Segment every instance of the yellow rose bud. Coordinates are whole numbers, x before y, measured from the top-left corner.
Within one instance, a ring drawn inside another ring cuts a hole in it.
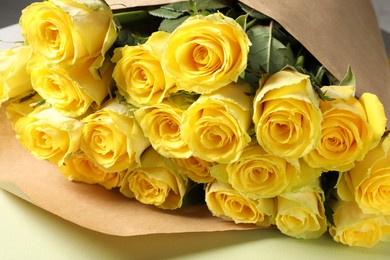
[[[327,231],[327,221],[325,216],[324,201],[324,195],[321,189],[317,186],[308,185],[300,189],[277,196],[277,212],[275,221],[277,227],[282,233],[296,238],[309,239],[318,238]]]
[[[339,202],[337,206],[334,208],[333,219],[334,224],[330,226],[329,231],[330,234],[336,242],[351,246],[356,246],[369,248],[377,244],[382,238],[382,221],[380,217],[376,216],[364,215],[356,203],[352,202],[343,203]]]
[[[167,102],[166,103],[162,103],[151,106],[147,106],[139,109],[135,112],[135,117],[143,130],[145,136],[149,138],[151,144],[155,150],[165,157],[170,158],[174,157],[179,158],[186,158],[191,157],[192,153],[185,142],[182,140],[180,127],[183,111],[183,110],[172,105]]]
[[[205,93],[209,93],[237,80],[240,75],[246,68],[250,42],[245,32],[238,23],[220,13],[216,13],[205,16],[193,16],[182,23],[171,35],[162,56],[162,64],[167,73],[174,78],[179,88],[190,92]]]
[[[322,168],[326,171],[347,171],[352,168],[357,160],[362,160],[367,151],[377,145],[385,130],[386,124],[386,118],[383,106],[377,97],[371,94],[364,93],[359,100],[352,96],[352,92],[343,98],[333,97],[332,92],[327,90],[331,89],[340,93],[347,87],[343,86],[332,86],[330,87],[324,87],[324,90],[330,98],[336,98],[331,101],[321,101],[320,106],[324,120],[322,124],[322,137],[316,148],[308,154],[305,158],[309,165],[313,167]]]
[[[211,174],[211,167],[215,165],[215,163],[210,162],[206,161],[194,156],[190,156],[189,158],[171,158],[171,160],[175,166],[180,172],[188,177],[195,182],[200,183],[208,183],[214,180],[214,178]]]
[[[100,168],[94,163],[83,153],[76,153],[76,154],[65,160],[63,165],[59,166],[59,171],[66,177],[71,181],[76,181],[91,184],[99,184],[107,189],[111,189],[119,186],[126,172],[127,171],[117,172],[106,172]]]
[[[132,169],[140,165],[140,157],[143,151],[150,145],[149,141],[144,135],[140,127],[126,105],[122,105],[117,100],[113,100],[100,110],[89,115],[82,120],[84,125],[80,148],[95,163],[107,171],[122,171],[126,169]]]
[[[390,135],[386,135],[376,147],[368,152],[362,161],[358,161],[351,170],[340,175],[338,182],[336,186],[338,195],[344,200],[350,201],[355,200],[358,205],[364,214],[380,214],[390,215],[390,150]]]
[[[61,113],[70,117],[78,117],[86,113],[92,105],[97,110],[115,84],[111,77],[113,66],[108,64],[100,69],[101,78],[97,79],[90,73],[89,68],[93,61],[88,62],[68,69],[53,64],[49,64],[44,62],[38,62],[33,65],[31,69],[31,80],[34,90],[38,92],[44,99]]]
[[[206,185],[206,203],[210,211],[213,215],[223,219],[233,221],[236,223],[251,223],[259,226],[266,227],[270,226],[273,222],[273,218],[275,214],[275,203],[273,198],[269,198],[254,200],[248,198],[235,191],[231,186],[214,181]]]
[[[135,106],[140,107],[147,105],[154,105],[160,103],[164,98],[177,91],[176,86],[172,80],[166,76],[160,62],[161,56],[161,51],[169,35],[168,33],[160,31],[153,33],[145,44],[134,46],[125,46],[122,48],[115,50],[115,54],[111,61],[117,63],[113,73],[113,77],[117,83],[119,92],[124,96],[129,103]]]
[[[183,202],[183,198],[187,190],[188,179],[166,163],[165,159],[160,155],[151,147],[142,154],[141,161],[141,167],[132,170],[128,172],[121,183],[120,192],[128,197],[137,199],[139,201],[145,204],[150,204],[163,209],[173,209],[180,208]]]
[[[280,157],[265,152],[259,145],[255,144],[245,148],[238,160],[227,164],[220,164],[212,168],[212,176],[216,177],[219,181],[224,181],[229,183],[235,190],[248,197],[253,199],[274,197],[283,193],[290,191],[294,188],[306,185],[317,179],[320,175],[321,171],[309,167],[302,162],[295,165]]]
[[[28,46],[20,46],[9,49],[0,51],[0,106],[4,102],[10,99],[18,96],[27,92],[32,91],[32,88],[29,74],[26,69],[29,60],[31,56],[32,52],[31,48]]]
[[[258,143],[268,152],[282,157],[291,160],[297,159],[307,154],[317,146],[321,136],[321,127],[322,115],[319,106],[319,100],[310,82],[309,76],[297,72],[289,71],[280,71],[269,77],[256,94],[254,102],[254,112],[253,119]]]
[[[32,153],[36,158],[40,159],[47,160],[59,166],[62,165],[66,157],[77,151],[79,148],[82,130],[82,126],[81,122],[75,119],[65,117],[52,108],[48,108],[37,112],[38,113],[33,112],[26,116],[21,118],[16,122],[15,127],[16,137],[28,151]]]
[[[23,10],[19,22],[22,29],[22,34],[28,44],[33,48],[34,52],[56,63],[71,65],[83,63],[92,58],[97,58],[95,66],[97,69],[103,62],[106,51],[111,47],[117,36],[116,28],[113,18],[112,12],[108,5],[103,1],[97,0],[84,1],[80,0],[50,0],[31,4]]]
[[[247,132],[251,124],[251,104],[252,98],[250,95],[251,91],[251,87],[246,84],[231,83],[227,86],[209,94],[204,94],[186,110],[183,114],[181,125],[181,132],[184,142],[187,143],[193,155],[207,161],[223,163],[227,163],[238,159],[244,148],[248,145],[251,140]]]

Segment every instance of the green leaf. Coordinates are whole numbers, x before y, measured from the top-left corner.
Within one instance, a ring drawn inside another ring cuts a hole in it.
[[[263,70],[269,74],[273,74],[282,69],[287,65],[291,65],[294,64],[294,56],[291,49],[287,46],[283,45],[279,40],[275,39],[272,35],[272,21],[270,26],[260,26],[260,25],[252,27],[247,33],[249,38],[252,43],[248,57],[250,67],[254,70],[253,73],[258,73]]]
[[[299,45],[300,44],[298,40],[292,36],[287,32],[284,29],[280,24],[274,22],[273,31],[272,30],[273,37],[274,37],[280,41],[285,44],[295,45]]]
[[[177,19],[172,20],[170,19],[164,19],[161,23],[158,29],[161,31],[165,31],[170,33],[172,32],[180,25],[190,16],[188,15],[181,17]]]
[[[193,0],[195,6],[198,11],[204,10],[208,10],[215,11],[221,9],[230,7],[228,1],[224,0]],[[171,11],[181,13],[188,13],[192,10],[190,1],[183,1],[179,2],[176,2],[161,6],[160,9],[170,10]]]
[[[229,7],[229,5],[228,1],[224,0],[194,0],[195,4],[195,5],[199,11],[202,10],[209,10],[214,11],[225,8]]]
[[[236,22],[242,27],[245,32],[246,30],[247,21],[248,15],[246,14],[244,15],[242,15],[235,19]]]
[[[188,12],[190,9],[190,5],[189,1],[184,1],[180,2],[177,2],[165,5],[164,4],[161,8],[174,11],[181,12],[181,13]]]
[[[116,40],[115,45],[117,47],[119,47],[127,45],[132,46],[146,42],[146,41],[148,37],[145,35],[140,35],[133,31],[129,29],[126,29],[119,31],[118,36]]]
[[[196,3],[197,7],[200,9],[213,10],[217,10],[229,7],[229,3],[227,1],[223,0],[197,0]]]
[[[353,72],[351,67],[349,66],[348,65],[348,69],[346,74],[340,82],[339,85],[342,86],[356,86],[356,79]]]
[[[242,13],[237,11],[235,8],[231,8],[227,10],[225,14],[225,16],[229,17],[233,19],[237,19],[241,14],[242,16]]]
[[[267,16],[246,5],[241,3],[238,3],[242,10],[246,13],[253,18],[260,20],[269,20],[271,19]]]
[[[149,13],[150,14],[154,16],[155,16],[167,19],[174,19],[178,18],[183,15],[183,14],[184,13],[173,10],[163,8],[159,8],[159,9],[150,10]]]

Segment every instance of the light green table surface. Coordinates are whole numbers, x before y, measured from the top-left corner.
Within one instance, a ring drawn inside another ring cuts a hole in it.
[[[276,230],[265,230],[231,231],[203,233],[164,234],[127,237],[115,237],[95,232],[81,227],[60,218],[37,207],[5,191],[0,190],[0,259],[4,260],[13,259],[67,259],[71,260],[86,259],[96,260],[117,259],[280,259],[318,260],[323,259],[341,260],[354,259],[390,259],[390,244],[382,243],[371,249],[353,248],[335,243],[328,235],[316,240],[299,240],[282,235]]]
[[[390,259],[390,243],[382,243],[371,249],[353,248],[335,243],[327,234],[320,239],[307,241],[292,238],[282,235],[278,230],[257,230],[172,234],[163,234],[128,237],[116,237],[95,232],[76,225],[56,216],[33,205],[5,191],[0,189],[0,260],[21,259],[69,259],[73,260],[84,259],[102,260],[111,259],[212,259],[330,259],[355,259]],[[18,39],[19,35],[19,29],[17,25],[0,29],[0,39],[8,41]],[[8,43],[0,42],[0,50],[8,47]]]

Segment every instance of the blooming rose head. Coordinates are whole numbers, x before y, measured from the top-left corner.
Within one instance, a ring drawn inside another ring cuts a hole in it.
[[[220,13],[217,13],[206,16],[199,15],[189,18],[172,32],[162,56],[162,63],[163,67],[169,75],[175,79],[179,88],[190,92],[205,93],[209,93],[237,80],[239,76],[246,68],[250,42],[245,32],[238,23]]]
[[[273,222],[273,218],[275,215],[275,203],[273,198],[267,198],[255,200],[250,199],[240,194],[229,185],[220,183],[216,180],[206,185],[206,203],[211,213],[215,216],[228,220],[232,220],[236,223],[250,223],[265,227],[270,226]]]
[[[355,201],[364,214],[390,215],[390,135],[386,135],[376,147],[368,152],[362,161],[358,161],[351,170],[340,175],[337,185],[337,192],[341,199],[347,201]]]
[[[117,100],[113,100],[100,110],[89,115],[82,120],[84,125],[80,148],[95,163],[106,171],[121,171],[134,168],[140,166],[140,157],[143,151],[150,145],[149,141],[144,135],[140,127],[126,105],[122,105]]]
[[[12,98],[16,97],[27,92],[33,91],[32,89],[29,72],[27,72],[27,66],[30,56],[31,58],[32,51],[29,46],[19,46],[4,50],[0,50],[0,104]]]
[[[117,36],[116,28],[111,10],[104,1],[98,0],[83,1],[81,0],[50,0],[31,4],[23,10],[19,22],[22,29],[22,34],[29,45],[33,48],[34,52],[56,63],[71,65],[82,63],[92,58],[97,58],[95,66],[97,69],[102,64],[106,51],[111,47]]]
[[[301,157],[307,154],[317,146],[321,136],[321,127],[322,115],[319,106],[319,100],[310,82],[309,76],[297,72],[289,71],[281,71],[270,76],[256,94],[254,102],[254,112],[253,119],[255,126],[255,130],[258,142],[267,152],[280,156],[289,160],[293,160]]]
[[[255,144],[246,147],[238,160],[227,164],[220,164],[213,167],[211,171],[213,176],[220,181],[228,182],[234,189],[248,197],[253,199],[264,198],[270,198],[292,190],[294,188],[310,183],[319,177],[321,172],[307,166],[303,163],[295,165],[280,157],[267,153],[259,145]]]
[[[182,109],[176,107],[168,102],[164,102],[151,106],[146,106],[139,109],[135,112],[135,117],[143,130],[145,136],[149,138],[151,144],[155,150],[165,157],[170,158],[174,157],[179,158],[186,158],[191,157],[192,153],[185,142],[182,140],[180,127],[183,111]]]
[[[323,114],[322,131],[322,137],[316,148],[307,155],[305,159],[310,166],[323,168],[326,171],[346,171],[350,169],[354,166],[355,161],[363,159],[368,150],[376,146],[384,132],[386,127],[386,118],[383,105],[380,102],[377,96],[365,92],[359,99],[353,97],[354,88],[343,86],[322,87],[329,97],[334,99],[330,101],[320,101],[320,107]],[[346,89],[350,89],[349,93],[341,97],[335,95],[341,95]]]
[[[151,146],[142,154],[141,161],[141,167],[129,171],[124,178],[120,186],[120,192],[128,197],[137,199],[139,201],[145,204],[150,204],[163,209],[173,209],[180,208],[183,202],[183,198],[187,190],[188,179],[183,175],[169,165],[162,156],[157,153]]]
[[[319,237],[327,231],[327,221],[325,216],[324,201],[324,196],[320,187],[308,185],[300,189],[294,190],[294,191],[277,196],[277,212],[275,221],[278,229],[284,234],[297,238],[310,239]]]
[[[16,137],[26,149],[39,159],[47,160],[59,166],[63,164],[64,160],[79,149],[82,130],[82,123],[78,120],[65,117],[50,107],[49,109],[39,110],[19,119],[14,126],[16,134]]]
[[[181,125],[181,133],[183,139],[195,156],[207,161],[225,163],[236,160],[251,140],[247,132],[251,124],[251,87],[246,84],[231,83],[227,86],[209,94],[204,94],[186,110],[183,114]]]
[[[90,160],[85,154],[80,152],[73,155],[64,161],[63,165],[59,166],[59,171],[66,177],[71,181],[76,181],[91,184],[97,184],[102,186],[107,189],[111,189],[119,186],[127,170],[120,172],[107,172],[103,170]]]
[[[172,80],[166,76],[160,62],[162,49],[169,35],[168,33],[161,31],[152,34],[145,44],[134,46],[126,46],[115,50],[115,54],[112,60],[116,65],[113,73],[113,77],[117,84],[119,92],[123,95],[130,104],[139,107],[147,105],[154,105],[160,103],[164,98],[177,91],[176,86]]]
[[[211,174],[211,169],[215,164],[216,163],[206,161],[194,156],[190,156],[189,158],[171,158],[171,160],[175,166],[178,170],[180,172],[188,177],[193,181],[199,183],[208,183],[214,180],[214,178]]]
[[[89,68],[92,61],[67,69],[55,64],[48,64],[39,59],[31,68],[31,82],[35,91],[50,104],[60,112],[66,116],[73,117],[78,117],[86,113],[92,105],[94,109],[98,109],[114,85],[111,75],[113,66],[108,63],[99,70],[101,76],[99,79],[94,77],[92,73],[90,73]]]
[[[365,215],[355,202],[338,202],[334,208],[333,219],[333,223],[328,230],[330,234],[335,241],[346,245],[364,247],[368,248],[372,247],[382,240],[384,231],[383,229],[390,223],[384,221],[385,219],[379,216],[371,215]]]

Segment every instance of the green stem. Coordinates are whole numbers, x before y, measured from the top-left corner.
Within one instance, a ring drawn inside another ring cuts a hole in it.
[[[255,25],[256,25],[257,21],[257,19],[252,19],[251,21],[247,22],[246,26],[246,30],[248,30]]]
[[[198,11],[197,7],[194,1],[193,0],[189,0],[189,4],[191,9],[195,15],[199,14]]]
[[[146,18],[149,16],[148,12],[144,10],[135,10],[137,11],[132,11],[124,12],[114,13],[114,16],[120,24],[124,24],[136,21],[141,19]]]

